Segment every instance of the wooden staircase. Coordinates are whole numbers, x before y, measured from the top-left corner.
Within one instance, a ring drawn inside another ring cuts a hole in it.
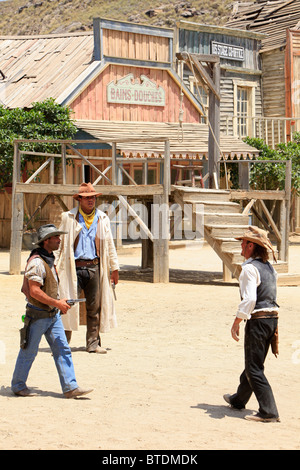
[[[244,214],[241,207],[238,203],[230,201],[230,191],[187,187],[181,186],[172,186],[172,194],[174,201],[182,207],[186,204],[192,205],[193,221],[195,221],[199,204],[203,204],[204,216],[204,238],[214,250],[221,259],[223,263],[223,275],[225,281],[232,277],[238,279],[244,259],[241,255],[241,242],[235,239],[235,237],[241,236],[249,226],[249,214]],[[288,273],[288,263],[279,261],[274,263],[274,267],[278,273]],[[273,262],[272,255],[269,262]]]

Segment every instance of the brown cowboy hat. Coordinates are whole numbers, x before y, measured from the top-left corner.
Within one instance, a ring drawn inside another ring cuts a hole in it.
[[[244,239],[253,243],[255,243],[267,249],[268,250],[272,251],[273,257],[276,262],[276,258],[275,253],[273,246],[268,237],[268,232],[255,226],[249,226],[242,236],[238,237],[235,237],[236,240],[244,240]]]
[[[78,193],[73,196],[74,199],[78,201],[80,197],[98,196],[102,194],[103,193],[97,193],[91,183],[82,183],[79,188],[79,189]]]

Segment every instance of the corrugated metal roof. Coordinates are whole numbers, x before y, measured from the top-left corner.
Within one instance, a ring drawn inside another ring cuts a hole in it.
[[[0,37],[0,70],[6,79],[0,81],[0,101],[9,108],[22,107],[30,107],[33,102],[40,101],[50,97],[58,99],[70,85],[78,79],[88,68],[93,58],[93,50],[94,44],[93,33],[71,33],[64,35],[32,36]]]
[[[208,159],[208,136],[209,134],[208,125],[204,124],[193,124],[183,123],[183,134],[177,123],[135,122],[77,120],[75,123],[78,128],[87,132],[91,135],[108,143],[119,138],[121,143],[117,143],[118,150],[126,157],[142,156],[155,157],[163,157],[164,153],[164,142],[147,142],[147,137],[152,138],[169,138],[170,142],[170,151],[171,157],[178,158],[178,157],[194,159]],[[239,159],[244,159],[257,157],[259,152],[256,148],[251,147],[238,138],[221,134],[220,139],[220,146],[222,153],[219,158],[230,159],[236,157]],[[134,139],[145,139],[145,142],[134,142]]]
[[[231,19],[226,23],[226,27],[245,29],[249,31],[254,31],[267,34],[266,38],[262,40],[262,51],[283,46],[286,44],[286,30],[291,28],[295,29],[299,29],[300,15],[300,0],[276,1],[266,1],[249,4],[250,3],[236,3],[234,9]]]

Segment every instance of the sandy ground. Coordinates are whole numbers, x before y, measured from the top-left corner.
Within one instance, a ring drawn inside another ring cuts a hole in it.
[[[42,339],[39,352],[29,375],[28,386],[39,394],[33,398],[22,398],[11,395],[10,383],[19,346],[19,330],[25,303],[20,290],[22,276],[9,276],[9,253],[1,251],[0,256],[1,312],[0,331],[0,375],[1,379],[0,404],[0,449],[34,449],[163,450],[300,449],[300,326],[299,303],[300,287],[278,287],[278,301],[281,306],[280,333],[280,354],[277,359],[270,353],[266,361],[266,374],[271,383],[280,413],[281,423],[272,424],[252,423],[244,419],[245,415],[257,411],[257,400],[252,396],[246,411],[234,411],[223,402],[222,394],[235,392],[243,366],[243,326],[239,344],[231,340],[230,329],[239,299],[238,285],[201,282],[196,284],[180,283],[159,284],[121,280],[117,288],[118,328],[102,336],[103,346],[108,349],[107,355],[92,355],[84,352],[85,326],[73,335],[72,351],[77,379],[81,386],[94,388],[93,393],[76,401],[62,398],[58,377],[48,344]],[[179,248],[170,251],[170,268],[202,270],[203,280],[208,279],[210,270],[221,275],[222,267],[220,260],[208,245],[201,248]],[[140,262],[139,250],[123,249],[119,255],[121,265],[134,265]],[[290,270],[299,273],[300,244],[293,244],[290,249]],[[24,264],[28,253],[23,252],[22,256]]]

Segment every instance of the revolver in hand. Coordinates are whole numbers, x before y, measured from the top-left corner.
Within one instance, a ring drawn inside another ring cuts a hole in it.
[[[68,305],[72,306],[76,304],[74,303],[79,303],[87,301],[86,300],[86,298],[82,298],[80,299],[70,299],[66,301]]]

